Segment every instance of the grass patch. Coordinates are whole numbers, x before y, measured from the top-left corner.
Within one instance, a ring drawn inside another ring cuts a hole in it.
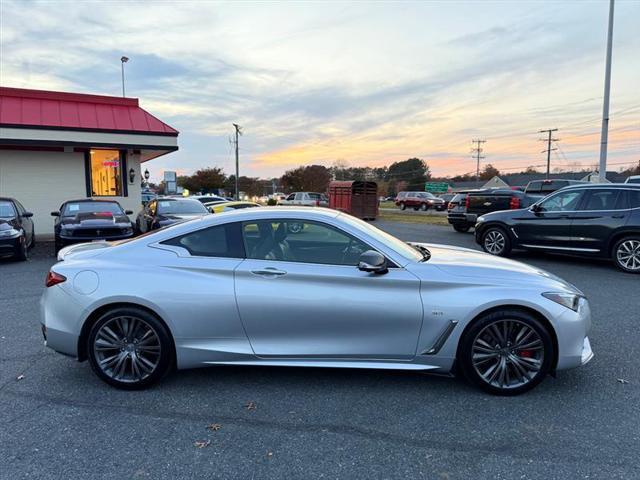
[[[377,219],[384,221],[418,224],[440,225],[447,226],[449,225],[446,215],[437,215],[421,214],[409,212],[393,211],[385,211],[381,210]]]

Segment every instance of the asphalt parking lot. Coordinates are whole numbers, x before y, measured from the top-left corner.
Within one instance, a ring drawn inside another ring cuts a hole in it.
[[[640,278],[617,271],[610,263],[544,255],[520,254],[515,259],[543,267],[580,287],[590,299],[594,318],[591,341],[596,357],[582,369],[560,372],[526,395],[513,398],[492,397],[466,385],[463,381],[404,372],[281,368],[217,368],[188,371],[171,376],[154,389],[138,392],[117,391],[100,382],[86,365],[44,349],[39,328],[38,303],[47,270],[54,262],[51,244],[40,244],[27,263],[0,260],[0,478],[80,478],[84,479],[269,478],[420,478],[435,479],[640,478]],[[471,234],[458,234],[449,227],[378,222],[378,226],[404,239],[477,248]]]

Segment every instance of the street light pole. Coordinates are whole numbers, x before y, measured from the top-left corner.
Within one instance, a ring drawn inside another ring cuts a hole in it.
[[[603,112],[601,136],[600,154],[598,178],[598,183],[604,183],[606,180],[606,168],[608,140],[609,108],[611,71],[612,44],[614,9],[614,0],[610,0],[609,9],[608,33],[606,59],[605,72],[605,84],[604,89]]]
[[[235,164],[236,168],[235,181],[235,199],[236,201],[240,200],[239,195],[239,135],[242,135],[241,127],[237,124],[233,123],[235,130]]]
[[[129,61],[129,57],[123,56],[121,58],[121,65],[122,85],[122,96],[125,97],[125,83],[124,68],[124,64]]]

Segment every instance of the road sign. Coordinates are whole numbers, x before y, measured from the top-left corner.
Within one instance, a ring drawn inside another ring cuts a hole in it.
[[[438,194],[447,193],[449,189],[449,184],[445,182],[426,182],[425,185],[425,191],[427,192],[434,193]]]

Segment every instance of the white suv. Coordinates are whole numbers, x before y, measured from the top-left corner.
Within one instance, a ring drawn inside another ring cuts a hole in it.
[[[280,200],[277,204],[282,205],[312,206],[327,207],[329,203],[327,198],[324,194],[312,192],[296,192],[287,196],[284,200]]]

